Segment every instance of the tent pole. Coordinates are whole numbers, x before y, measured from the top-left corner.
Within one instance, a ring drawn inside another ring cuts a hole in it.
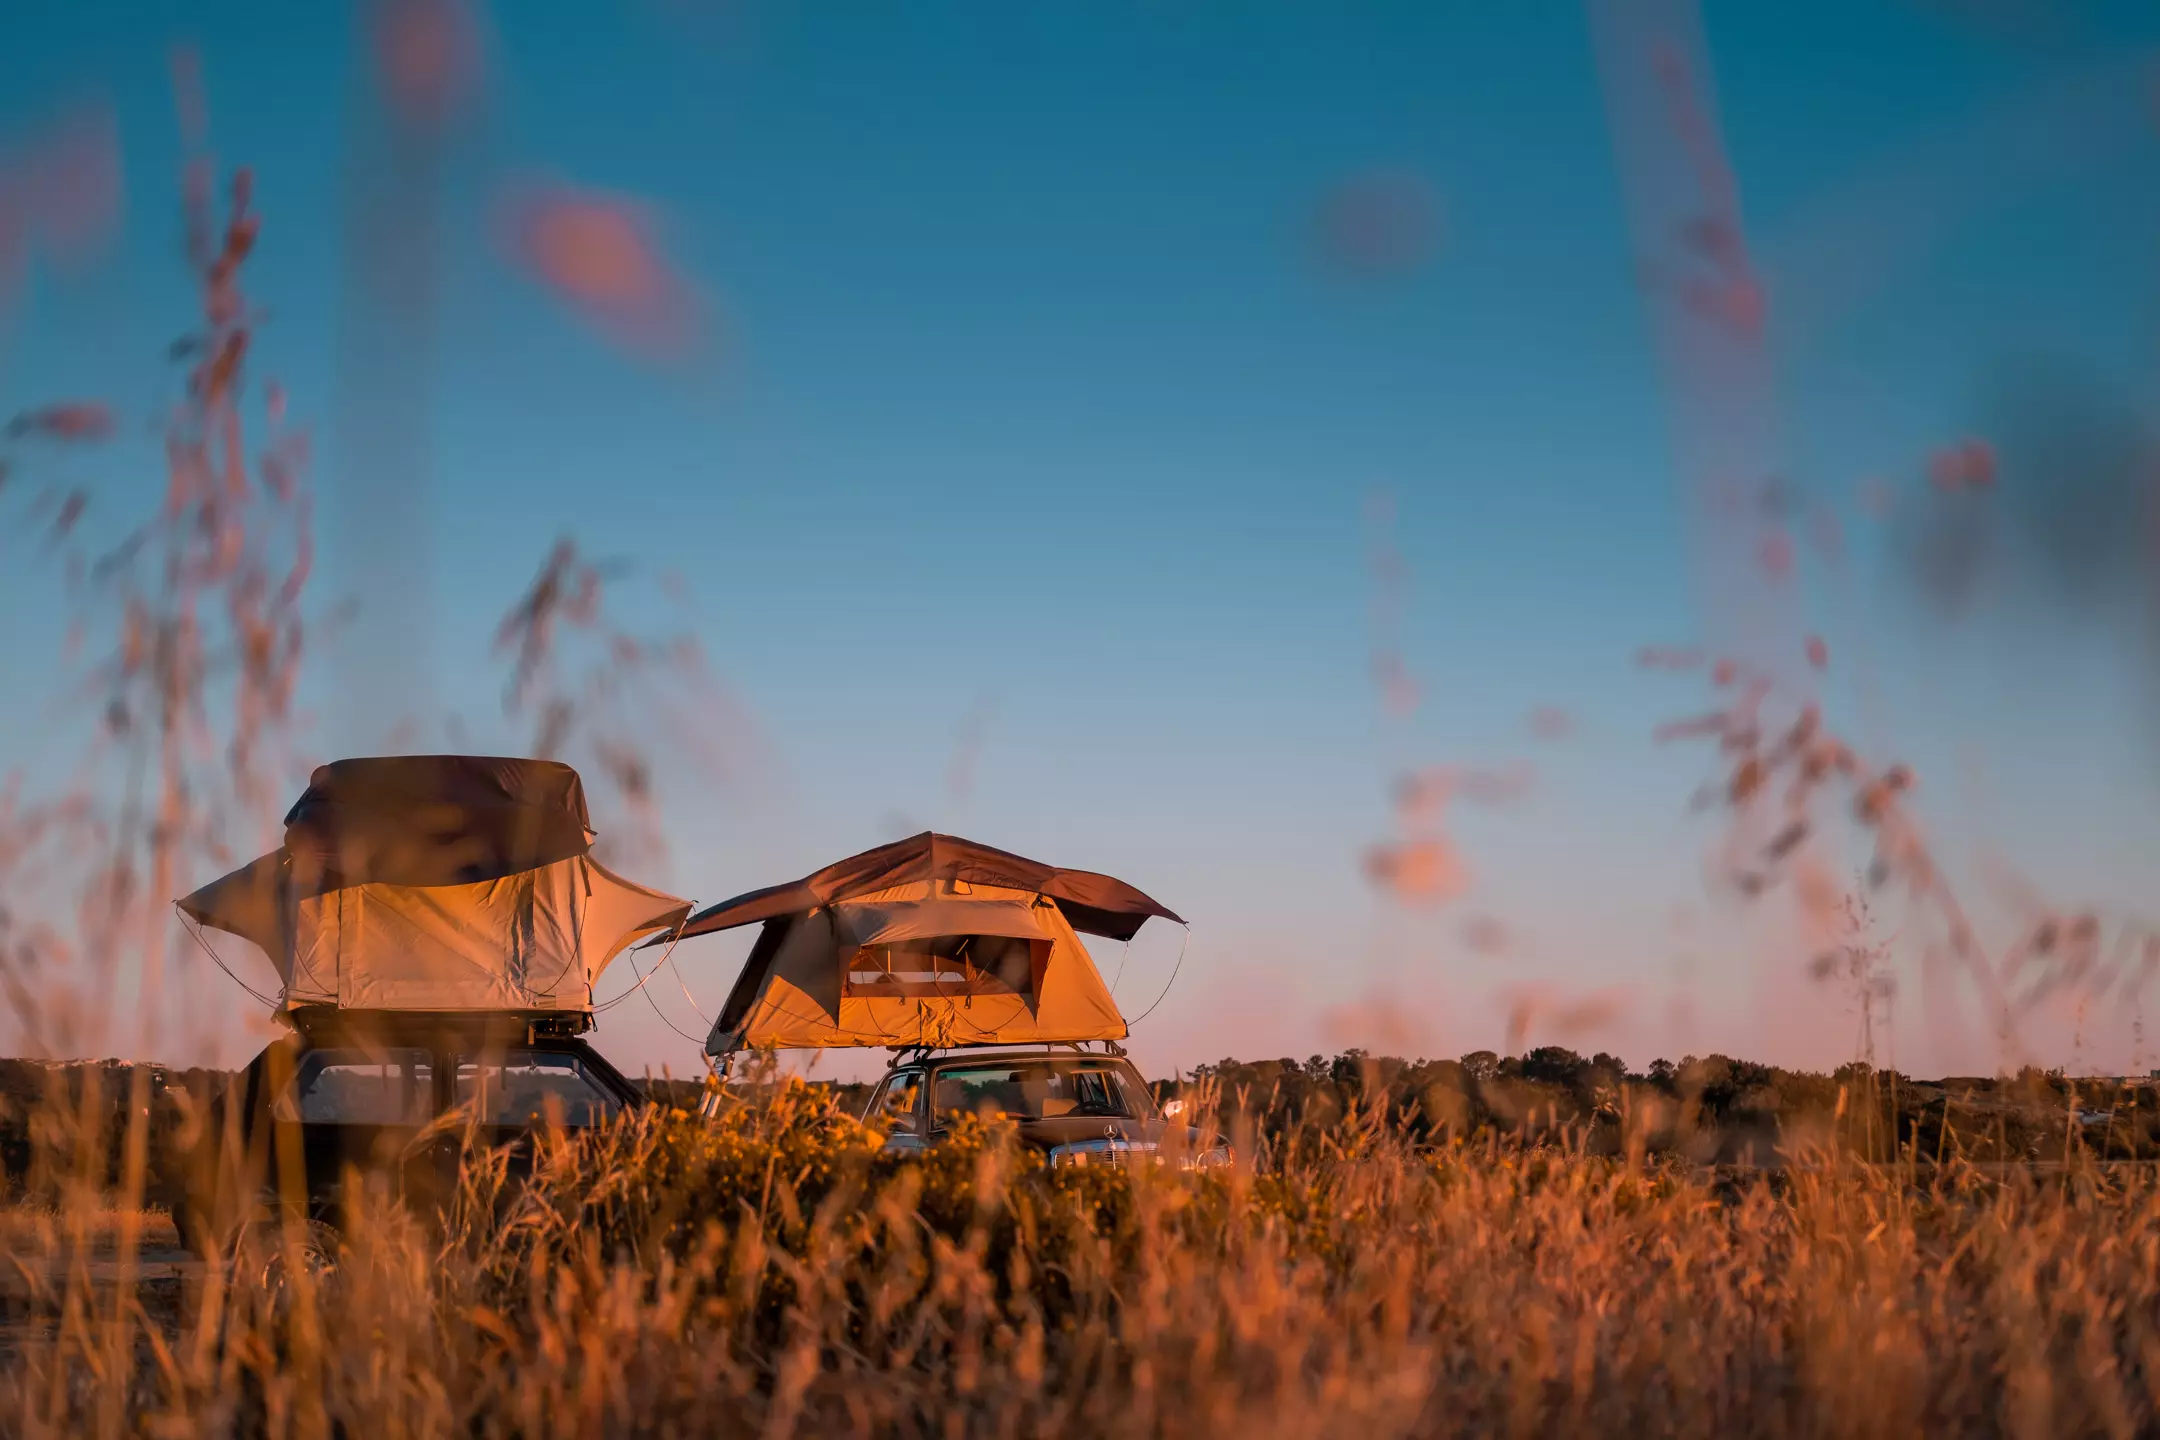
[[[703,1118],[710,1119],[718,1115],[720,1098],[732,1074],[734,1055],[732,1051],[718,1057],[707,1054],[703,1056],[708,1069],[708,1077],[713,1082],[700,1102],[698,1114]]]

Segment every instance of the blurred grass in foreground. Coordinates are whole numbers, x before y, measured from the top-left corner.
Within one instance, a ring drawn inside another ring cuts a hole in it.
[[[506,1186],[501,1155],[469,1154],[452,1213],[428,1226],[360,1186],[329,1267],[276,1261],[307,1235],[266,1226],[223,1266],[165,1264],[158,1216],[140,1211],[149,1119],[140,1108],[122,1140],[118,1191],[67,1177],[67,1158],[110,1153],[56,1124],[47,1163],[58,1201],[0,1229],[8,1257],[0,1423],[9,1433],[1251,1435],[1507,1433],[2138,1434],[2160,1423],[2159,1175],[2084,1157],[2042,1169],[1860,1160],[1825,1143],[1770,1174],[1504,1136],[1430,1142],[1368,1107],[1253,1142],[1235,1173],[1046,1168],[1001,1130],[972,1125],[921,1161],[880,1156],[878,1136],[800,1086],[730,1102],[715,1120],[659,1107],[597,1132],[545,1136],[532,1183]]]

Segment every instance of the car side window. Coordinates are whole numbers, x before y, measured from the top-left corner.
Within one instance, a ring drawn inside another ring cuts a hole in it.
[[[917,1112],[921,1086],[921,1072],[906,1071],[890,1076],[879,1093],[870,1119],[884,1121],[894,1134],[919,1134],[920,1124]]]
[[[324,1049],[305,1052],[296,1067],[293,1080],[272,1105],[277,1119],[312,1124],[421,1125],[432,1118],[434,1106],[433,1056],[425,1049],[396,1049],[374,1052],[351,1049]]]
[[[566,1126],[583,1127],[605,1123],[620,1111],[620,1102],[576,1054],[525,1049],[512,1049],[498,1053],[459,1056],[455,1076],[453,1103],[472,1106],[477,1124],[508,1126],[542,1125],[553,1119]]]

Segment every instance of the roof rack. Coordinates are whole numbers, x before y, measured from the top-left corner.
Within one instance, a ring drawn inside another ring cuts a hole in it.
[[[943,1054],[950,1055],[972,1052],[1041,1052],[1047,1055],[1065,1051],[1078,1055],[1099,1054],[1122,1057],[1127,1053],[1122,1045],[1113,1040],[925,1045],[892,1046],[893,1057],[888,1063],[888,1070]],[[1089,1050],[1090,1045],[1101,1047],[1097,1050]]]

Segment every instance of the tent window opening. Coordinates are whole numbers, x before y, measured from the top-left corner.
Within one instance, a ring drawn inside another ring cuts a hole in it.
[[[859,948],[848,962],[844,994],[854,998],[921,998],[994,994],[1030,997],[1034,994],[1038,945],[1047,959],[1048,942],[1008,936],[953,935],[869,945]]]
[[[954,1112],[1028,1120],[1065,1117],[1134,1118],[1136,1113],[1117,1072],[1107,1066],[1044,1062],[940,1070],[936,1083],[936,1113],[941,1116]]]
[[[455,1073],[454,1102],[460,1106],[471,1104],[478,1124],[525,1126],[556,1123],[576,1128],[603,1124],[619,1111],[620,1103],[574,1054],[514,1049],[498,1057],[461,1056]]]
[[[278,1119],[311,1124],[422,1125],[432,1117],[434,1106],[432,1054],[424,1049],[399,1049],[383,1052],[332,1049],[310,1051],[301,1058],[292,1082],[272,1107]]]

